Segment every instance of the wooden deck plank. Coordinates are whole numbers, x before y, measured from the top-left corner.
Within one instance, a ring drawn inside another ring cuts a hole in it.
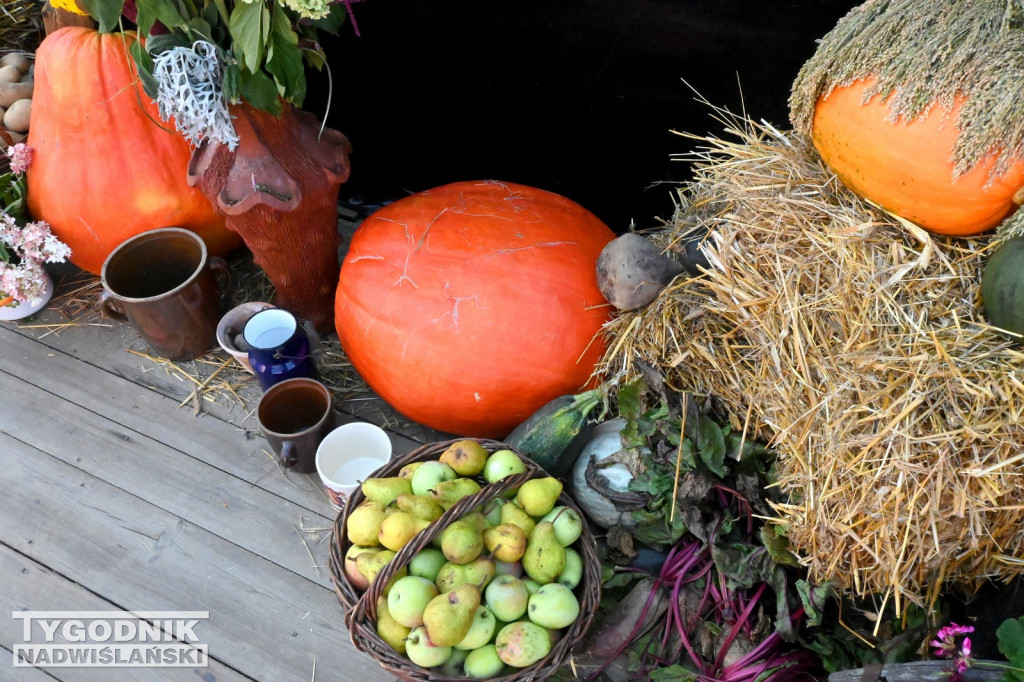
[[[6,492],[6,504],[0,507],[0,542],[127,610],[208,610],[211,616],[203,631],[211,654],[246,675],[265,680],[309,679],[315,663],[321,673],[344,671],[343,679],[371,681],[389,679],[371,658],[354,650],[343,625],[342,612],[333,591],[281,567],[67,463],[0,432],[0,452],[4,453],[4,466],[0,468],[0,483]],[[14,576],[3,575],[2,581],[14,580]],[[46,608],[60,609],[59,603]]]
[[[45,611],[50,610],[73,611],[118,612],[122,610],[116,605],[96,595],[40,564],[0,543],[0,575],[6,576],[0,583],[0,613],[6,614],[16,611]],[[226,666],[211,655],[208,666],[191,668],[122,668],[118,670],[118,679],[145,682],[175,682],[183,680],[214,679],[218,682],[244,681],[252,679]],[[43,675],[42,669],[20,667],[14,670],[13,677],[19,680],[44,679],[72,680],[76,682],[110,682],[112,675],[110,668],[48,668],[43,677],[30,677],[31,672]],[[10,653],[14,645],[25,643],[21,620],[0,618],[0,645]],[[68,643],[59,627],[55,632],[54,642]],[[41,643],[37,628],[33,636],[33,643]]]
[[[69,322],[61,307],[61,297],[81,284],[84,278],[99,279],[68,264],[61,264],[57,269],[57,285],[54,300],[45,310],[15,325],[0,325],[26,337],[35,339],[54,350],[61,350],[85,362],[163,394],[180,403],[190,396],[194,384],[166,367],[130,351],[149,354],[148,346],[127,322],[106,317],[100,318],[97,312],[82,317],[86,323],[57,326]],[[345,387],[331,386],[338,401],[338,410],[345,418],[369,421],[420,444],[447,439],[447,435],[411,421],[400,415],[362,384],[359,394],[351,397]],[[260,389],[252,375],[231,363],[217,376],[227,380],[245,402],[244,406],[220,391],[218,400],[202,402],[202,410],[227,421],[244,426],[245,418],[258,402]],[[178,367],[194,376],[208,376],[216,366],[228,359],[227,353],[219,349],[197,361],[177,363]],[[85,297],[97,299],[101,289],[94,287]]]
[[[330,586],[326,571],[311,565],[299,526],[325,527],[330,525],[330,518],[309,509],[312,504],[301,506],[207,464],[191,455],[191,444],[180,451],[54,395],[5,372],[0,372],[0,394],[5,395],[5,433],[15,438],[204,529],[311,580]],[[318,565],[326,566],[326,545],[315,545]],[[308,493],[311,502],[319,501],[312,491]]]
[[[230,425],[210,414],[194,415],[191,410],[179,407],[178,403],[151,389],[138,385],[8,329],[0,326],[0,370],[30,380],[34,385],[171,447],[183,451],[213,466],[323,515],[333,515],[332,510],[323,493],[318,477],[283,472],[269,455],[271,451],[254,417],[242,421],[240,425]],[[395,455],[406,453],[420,444],[397,434],[389,433]],[[339,414],[338,424],[347,420]],[[26,372],[25,367],[32,367],[34,371]]]

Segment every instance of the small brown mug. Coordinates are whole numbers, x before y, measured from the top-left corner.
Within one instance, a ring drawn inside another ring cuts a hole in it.
[[[174,360],[189,360],[202,355],[217,346],[216,330],[221,314],[221,292],[227,289],[230,282],[230,272],[224,259],[209,257],[205,243],[197,234],[183,228],[167,227],[143,232],[121,243],[105,259],[101,272],[103,291],[100,301],[102,308],[113,317],[127,320],[159,356]]]
[[[280,464],[299,473],[311,473],[316,471],[316,454],[319,444],[334,429],[335,419],[332,397],[327,387],[318,381],[307,378],[293,378],[274,384],[262,395],[257,410],[257,417],[265,437],[279,458]]]

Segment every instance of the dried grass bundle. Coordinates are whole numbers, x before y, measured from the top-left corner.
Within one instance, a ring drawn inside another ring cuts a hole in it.
[[[644,363],[659,369],[672,389],[710,396],[721,402],[737,429],[749,419],[749,433],[771,443],[779,454],[779,485],[789,500],[776,506],[777,522],[788,525],[790,540],[815,581],[830,580],[861,595],[882,595],[900,610],[905,601],[933,603],[941,588],[953,584],[975,588],[987,578],[1010,578],[1024,570],[1024,536],[1019,525],[1024,503],[1024,351],[985,324],[979,306],[979,277],[991,239],[940,240],[869,205],[838,183],[803,136],[719,112],[731,140],[687,136],[700,141],[693,180],[680,189],[674,219],[648,237],[664,248],[678,247],[697,228],[709,231],[702,247],[713,266],[703,279],[677,279],[647,308],[618,316],[606,328],[611,343],[598,371],[609,385],[643,370]]]

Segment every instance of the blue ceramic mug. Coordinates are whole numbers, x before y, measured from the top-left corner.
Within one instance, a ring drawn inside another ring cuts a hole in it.
[[[245,324],[242,333],[243,340],[249,347],[248,358],[259,383],[264,391],[279,382],[294,378],[319,378],[310,347],[310,342],[295,316],[288,311],[280,308],[269,308],[253,314]]]

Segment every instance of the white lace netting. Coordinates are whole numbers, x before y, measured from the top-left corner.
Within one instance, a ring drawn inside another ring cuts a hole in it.
[[[197,147],[203,139],[226,144],[232,152],[237,145],[238,139],[222,92],[223,66],[215,46],[207,41],[196,41],[191,48],[176,47],[161,53],[154,58],[153,75],[159,86],[156,100],[161,118],[167,122],[173,115],[177,131]]]

